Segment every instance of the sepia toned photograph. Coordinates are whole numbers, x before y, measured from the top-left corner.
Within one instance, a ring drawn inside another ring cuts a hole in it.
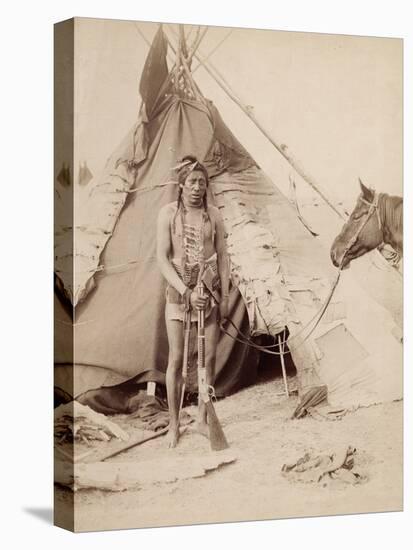
[[[403,43],[402,39],[103,19],[76,18],[55,24],[54,49],[54,216],[54,524],[76,532],[397,511],[403,510]]]

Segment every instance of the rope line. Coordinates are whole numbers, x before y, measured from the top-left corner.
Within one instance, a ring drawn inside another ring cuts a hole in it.
[[[220,323],[220,330],[233,339],[243,344],[268,354],[280,356],[294,351],[304,344],[317,327],[321,320],[330,302],[340,279],[341,273],[341,269],[339,269],[336,278],[324,303],[320,309],[315,314],[298,332],[287,339],[284,339],[273,345],[269,346],[265,346],[259,345],[254,342],[247,336],[238,329],[231,319],[226,320],[234,327],[237,332],[237,334],[243,338],[243,340],[231,334]],[[308,328],[315,319],[317,320],[306,336],[295,346],[291,347],[288,342],[293,341]],[[278,352],[268,349],[277,347],[283,349],[285,345],[288,345],[288,351]]]

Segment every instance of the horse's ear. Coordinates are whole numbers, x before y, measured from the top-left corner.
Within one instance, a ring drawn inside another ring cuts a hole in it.
[[[372,202],[374,199],[374,192],[373,190],[366,187],[363,183],[359,177],[359,182],[362,193],[363,198],[369,202]]]

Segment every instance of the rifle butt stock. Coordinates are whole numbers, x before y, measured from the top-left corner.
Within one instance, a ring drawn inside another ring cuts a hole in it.
[[[229,448],[229,446],[224,433],[222,427],[215,410],[213,403],[209,399],[205,404],[207,414],[209,435],[210,443],[211,450],[220,451]]]

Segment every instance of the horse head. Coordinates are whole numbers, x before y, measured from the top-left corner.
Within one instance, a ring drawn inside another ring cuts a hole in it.
[[[377,210],[378,204],[378,196],[375,191],[366,187],[359,178],[361,191],[356,204],[348,220],[343,226],[341,231],[334,241],[332,245],[330,253],[333,264],[337,267],[343,268],[347,267],[352,260],[361,256],[379,246],[383,241],[383,233],[379,215]]]

